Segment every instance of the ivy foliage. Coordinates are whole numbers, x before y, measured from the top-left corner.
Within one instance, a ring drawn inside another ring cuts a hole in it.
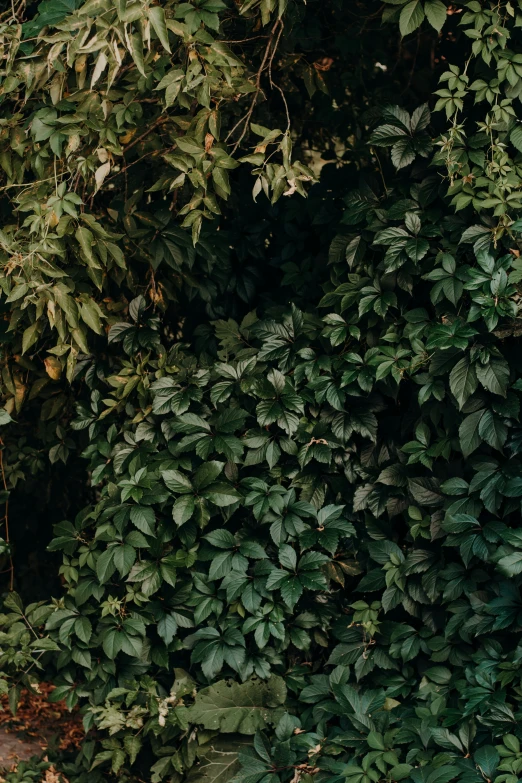
[[[5,501],[49,460],[88,472],[90,497],[55,525],[49,551],[59,553],[62,590],[53,600],[26,608],[14,592],[7,598],[0,664],[14,710],[21,685],[32,686],[38,667],[57,684],[53,698],[81,707],[87,738],[79,757],[63,767],[76,783],[108,779],[208,783],[374,783],[410,780],[414,783],[517,783],[520,773],[521,476],[520,239],[520,144],[517,115],[522,4],[407,0],[372,4],[255,2],[131,3],[93,0],[83,3],[46,1],[23,24],[5,14],[2,155],[8,205],[4,204],[2,301],[9,323],[4,339]],[[45,432],[24,441],[35,417]],[[374,47],[360,63],[357,46]]]

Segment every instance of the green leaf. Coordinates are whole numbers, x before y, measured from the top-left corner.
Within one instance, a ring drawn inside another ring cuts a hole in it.
[[[470,364],[467,354],[458,362],[452,370],[449,378],[450,388],[458,403],[460,410],[468,399],[476,390],[478,385],[477,376],[474,365]]]
[[[400,781],[406,778],[410,777],[410,774],[413,768],[411,764],[403,763],[395,766],[390,770],[391,779],[394,781]]]
[[[105,653],[109,659],[113,660],[122,648],[122,640],[123,634],[115,629],[114,628],[110,628],[102,633],[102,645]]]
[[[185,495],[176,499],[175,503],[173,505],[172,512],[174,520],[179,527],[184,524],[193,516],[195,509],[195,499],[193,495]]]
[[[114,565],[122,577],[126,576],[130,571],[136,559],[136,549],[128,544],[121,545],[117,545],[114,549]]]
[[[129,762],[132,767],[141,749],[142,745],[142,741],[140,737],[136,735],[128,735],[124,737],[123,742],[125,750],[129,757]]]
[[[498,560],[498,566],[505,575],[509,577],[513,577],[522,573],[522,552],[514,552],[501,558]]]
[[[407,241],[404,247],[404,249],[410,259],[416,262],[422,260],[429,250],[429,245],[428,241],[419,237],[415,237]]]
[[[102,312],[96,303],[91,298],[85,298],[80,304],[80,311],[81,319],[94,331],[98,334],[103,333],[101,321]]]
[[[163,8],[156,5],[148,7],[148,17],[155,32],[160,40],[163,47],[170,53],[171,51],[168,36],[168,32],[165,20],[165,14]]]
[[[484,410],[479,410],[466,417],[462,422],[459,428],[459,438],[463,456],[468,457],[471,453],[477,449],[481,442],[482,438],[479,431],[480,423],[485,412]]]
[[[205,745],[203,745],[198,754],[198,763],[192,766],[186,779],[188,783],[228,783],[234,778],[241,768],[238,758],[238,753],[248,748],[251,740],[246,741],[241,735],[231,735],[230,738],[218,737]]]
[[[218,506],[223,507],[229,506],[241,499],[241,496],[233,486],[223,483],[215,483],[206,487],[201,494],[205,498],[209,500]]]
[[[115,555],[114,546],[105,550],[98,558],[96,562],[96,573],[101,584],[105,583],[114,573],[116,569],[114,562],[114,553]]]
[[[176,634],[178,626],[175,617],[171,614],[166,614],[158,623],[157,630],[158,634],[167,646],[170,645]]]
[[[13,420],[9,413],[4,409],[0,409],[0,426],[13,422]]]
[[[386,748],[383,738],[382,734],[375,731],[370,731],[367,738],[367,742],[369,747],[373,750],[379,750],[384,751]]]
[[[376,128],[370,137],[369,143],[378,146],[391,146],[404,138],[409,138],[405,130],[395,125],[390,124],[386,124]]]
[[[217,579],[221,579],[232,571],[233,552],[229,551],[218,552],[213,558],[209,570],[208,577],[210,581]]]
[[[506,396],[509,383],[510,373],[509,368],[506,362],[498,359],[491,359],[489,363],[484,366],[477,362],[476,369],[477,377],[482,386],[489,391],[504,397]]]
[[[491,745],[486,745],[479,748],[474,754],[473,758],[475,763],[480,769],[483,775],[488,779],[494,778],[497,767],[500,761],[500,757],[496,748]]]
[[[424,19],[424,12],[422,4],[420,0],[412,0],[404,6],[401,12],[399,22],[399,26],[401,34],[403,37],[411,33],[419,27]]]
[[[205,488],[219,476],[224,467],[224,463],[217,461],[209,461],[200,466],[197,470],[194,477],[194,486],[198,492],[199,491]]]
[[[143,533],[147,535],[154,535],[155,526],[156,522],[154,510],[150,507],[140,506],[132,506],[130,512],[130,518],[132,523]]]
[[[174,587],[176,583],[177,571],[177,567],[179,564],[176,558],[176,555],[170,554],[160,560],[160,569],[161,577],[170,585]]]
[[[468,483],[464,480],[459,478],[451,478],[444,482],[441,486],[441,491],[448,495],[463,495],[468,494],[469,487]]]
[[[288,576],[283,579],[280,585],[281,596],[286,604],[292,611],[303,592],[303,587],[299,578],[298,577]]]
[[[81,225],[76,231],[75,236],[87,261],[94,266],[98,266],[98,265],[94,257],[92,248],[94,243],[94,237],[91,231]]]
[[[21,687],[18,685],[14,685],[9,688],[8,702],[10,710],[13,716],[16,716],[21,695]]]
[[[511,734],[506,734],[503,739],[505,746],[514,753],[520,753],[520,743],[519,739],[515,736]]]
[[[425,0],[424,5],[424,10],[429,23],[438,33],[441,30],[447,18],[447,9],[442,0]]]
[[[484,440],[494,449],[501,450],[507,438],[507,429],[503,422],[489,410],[485,410],[480,420],[479,427],[479,435]]]
[[[188,478],[182,473],[176,470],[167,470],[162,473],[162,477],[166,485],[171,491],[179,494],[192,493],[193,489],[192,484]]]
[[[123,652],[132,657],[140,658],[142,654],[143,650],[143,643],[141,639],[135,636],[132,636],[123,632],[121,634],[121,648]]]
[[[134,33],[130,38],[132,43],[131,54],[133,60],[137,68],[141,75],[145,77],[146,75],[143,53],[143,41],[141,35],[138,33]]]
[[[420,477],[408,479],[408,487],[414,499],[422,505],[432,506],[441,504],[443,500],[437,479],[430,477]]]
[[[349,267],[355,266],[360,263],[364,256],[366,251],[366,245],[361,236],[353,238],[348,244],[346,248],[345,255],[346,261]]]
[[[80,616],[75,622],[74,629],[75,627],[75,632],[79,639],[87,644],[88,644],[92,634],[92,626],[90,620],[84,616]]]
[[[228,530],[222,529],[218,529],[206,535],[205,538],[209,543],[218,548],[223,549],[228,549],[233,548],[236,544],[234,536]]]
[[[412,163],[415,158],[415,152],[412,139],[405,137],[394,144],[391,151],[391,156],[392,162],[397,169],[400,169]]]
[[[522,124],[517,124],[511,131],[510,136],[510,140],[514,147],[520,152],[522,152]]]
[[[187,718],[189,722],[203,725],[205,729],[217,730],[223,733],[237,733],[250,735],[276,722],[281,713],[278,709],[286,700],[286,687],[283,679],[278,676],[272,676],[266,681],[249,681],[242,684],[226,681],[221,681],[198,692],[193,706],[187,708]]]
[[[284,545],[280,547],[278,555],[279,561],[283,567],[288,569],[294,571],[296,570],[297,562],[297,555],[295,550],[291,546],[287,545]]]
[[[22,344],[22,353],[26,353],[35,343],[38,339],[40,326],[38,320],[34,323],[25,329],[23,333]]]

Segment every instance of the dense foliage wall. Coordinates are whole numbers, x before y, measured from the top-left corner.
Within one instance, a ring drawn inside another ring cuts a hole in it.
[[[65,775],[78,783],[107,780],[208,783],[372,783],[411,780],[415,783],[516,783],[521,768],[522,542],[520,287],[522,268],[521,2],[414,0],[246,0],[167,0],[154,4],[137,0],[17,0],[0,15],[0,240],[2,331],[1,472],[3,513],[0,559],[5,595],[0,641],[0,686],[15,710],[20,691],[44,677],[56,683],[54,697],[82,710],[87,737],[79,758],[65,760]]]

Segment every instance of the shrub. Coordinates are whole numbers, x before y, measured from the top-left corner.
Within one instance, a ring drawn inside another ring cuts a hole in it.
[[[13,700],[41,665],[57,686],[52,697],[83,708],[87,742],[64,773],[81,783],[115,775],[122,780],[265,783],[402,781],[421,783],[516,783],[520,767],[519,584],[522,571],[520,449],[519,262],[520,136],[514,104],[519,94],[519,12],[509,3],[448,4],[435,0],[365,4],[244,2],[239,9],[214,1],[148,6],[95,0],[61,9],[50,0],[23,26],[6,21],[4,172],[21,194],[8,200],[13,222],[4,229],[4,305],[11,318],[5,341],[6,453],[16,454],[24,430],[38,415],[45,424],[33,447],[85,474],[88,459],[89,498],[55,528],[49,550],[61,553],[62,595],[25,611],[17,596],[9,596],[3,661]],[[31,453],[2,467],[6,489],[24,480]],[[394,74],[394,23],[405,40]],[[336,165],[318,166],[317,150]]]

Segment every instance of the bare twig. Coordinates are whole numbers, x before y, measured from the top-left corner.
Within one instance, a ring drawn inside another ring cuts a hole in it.
[[[11,19],[17,23],[20,23],[21,19],[19,18],[20,14],[23,17],[23,12],[25,9],[25,0],[19,0],[18,4],[13,0],[11,0]]]
[[[223,40],[224,45],[225,44],[233,44],[248,43],[248,42],[260,39],[265,39],[268,37],[265,35],[258,35],[260,36],[255,36],[248,38],[237,40]]]
[[[127,175],[126,174],[127,170],[131,167],[142,161],[145,158],[155,154],[166,154],[174,150],[176,146],[172,146],[164,150],[152,150],[146,153],[135,160],[127,164],[119,171],[115,173],[104,181],[104,185],[123,174]]]
[[[269,61],[268,68],[270,86],[277,89],[280,93],[284,104],[287,122],[287,132],[290,130],[291,124],[289,109],[283,89],[277,84],[275,84],[272,78],[272,65],[284,27],[282,20],[281,22],[280,29]]]
[[[245,116],[239,120],[226,137],[227,142],[239,127],[243,126],[241,134],[235,143],[232,150],[233,155],[240,145],[248,129],[248,125],[258,100],[261,89],[261,78],[263,73],[273,59],[275,52],[272,52],[272,44],[276,33],[279,27],[282,27],[282,21],[277,19],[270,33],[269,39],[266,47],[260,67],[256,75],[256,89],[249,108]],[[276,46],[280,37],[279,33],[276,44]]]
[[[5,515],[4,519],[5,525],[5,539],[9,549],[9,571],[10,575],[9,586],[9,590],[13,592],[14,584],[14,566],[10,544],[9,519],[9,502],[8,497],[6,497],[5,504]],[[4,444],[2,439],[0,436],[0,470],[3,486],[7,494],[8,491],[3,460],[3,454]]]
[[[289,110],[285,95],[283,90],[278,84],[272,83],[271,86],[276,88],[281,94],[282,99],[284,104],[287,122],[287,127],[286,132],[290,131],[291,122]]]
[[[409,76],[407,83],[405,87],[401,93],[401,96],[404,95],[411,85],[415,71],[417,60],[418,55],[420,48],[421,41],[420,30],[418,30],[417,35],[417,43],[415,52],[413,57],[413,61]]]
[[[126,146],[124,151],[125,153],[130,149],[141,141],[159,125],[165,122],[169,119],[167,116],[161,115],[146,131]]]
[[[280,40],[284,28],[284,24],[282,20],[278,20],[280,21],[280,25],[278,34],[273,48],[269,59],[268,66],[269,80],[271,85],[273,85],[272,74],[272,66],[273,62]]]

